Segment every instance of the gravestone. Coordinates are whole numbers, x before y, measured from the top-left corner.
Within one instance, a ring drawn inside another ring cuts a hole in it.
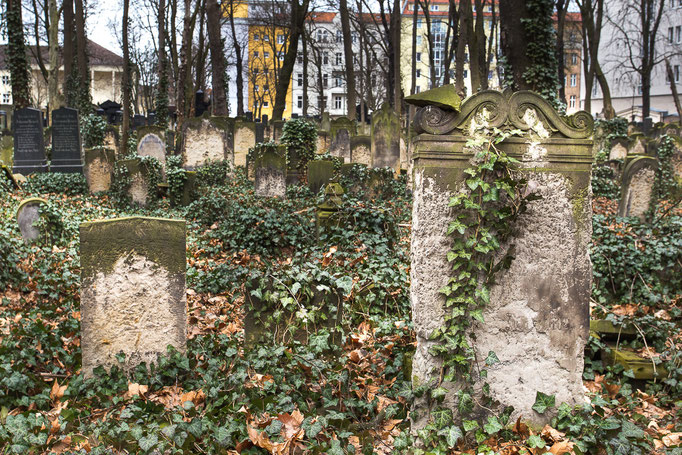
[[[385,103],[380,110],[372,114],[372,147],[371,151],[372,159],[371,167],[389,167],[393,169],[397,172],[400,167],[400,137],[401,131],[400,118],[388,104],[389,103]]]
[[[646,155],[647,151],[647,138],[641,133],[637,133],[630,136],[630,141],[631,145],[628,154],[631,155]]]
[[[619,203],[619,208],[618,215],[622,217],[630,216],[639,218],[644,221],[652,203],[654,202],[654,186],[656,178],[656,173],[658,169],[658,160],[652,157],[640,156],[628,162],[623,171],[621,191],[621,199]]]
[[[82,366],[85,377],[92,377],[94,368],[101,366],[106,369],[118,364],[116,357],[120,351],[125,354],[124,370],[129,371],[142,362],[148,365],[156,362],[159,355],[165,355],[169,344],[182,353],[186,348],[185,221],[159,218],[131,217],[82,223],[80,227],[81,287],[81,332]]]
[[[0,163],[12,167],[13,157],[13,136],[8,134],[0,134]]]
[[[315,194],[319,192],[321,188],[330,182],[334,176],[334,165],[332,161],[324,160],[313,160],[308,162],[308,171],[307,169],[308,185],[309,189]]]
[[[105,132],[104,141],[104,147],[113,150],[118,156],[119,145],[120,139],[119,134],[117,128],[111,125],[107,125]]]
[[[253,112],[249,111],[247,111],[244,115],[247,122],[252,122],[254,121]]]
[[[52,152],[50,168],[50,172],[77,173],[83,173],[83,166],[81,158],[81,143],[78,116],[78,110],[66,107],[62,107],[52,112]]]
[[[278,197],[284,199],[286,196],[286,147],[281,144],[275,147],[265,146],[260,146],[262,150],[258,151],[254,164],[255,173],[255,180],[254,184],[255,190],[255,195],[263,197]]]
[[[449,206],[450,199],[462,190],[475,153],[466,146],[473,120],[501,130],[521,129],[527,137],[510,137],[496,146],[518,161],[529,186],[542,198],[529,203],[528,209],[514,225],[514,258],[509,268],[495,275],[495,283],[490,289],[489,302],[483,312],[484,323],[475,322],[472,328],[475,354],[473,371],[487,370],[487,379],[475,378],[474,390],[479,390],[486,381],[494,404],[488,410],[475,405],[476,418],[490,412],[498,415],[504,405],[514,407],[510,422],[519,417],[541,427],[550,419],[549,413],[539,414],[532,409],[538,392],[556,396],[556,403],[584,404],[582,375],[584,350],[589,334],[589,308],[592,272],[588,251],[591,241],[591,212],[592,116],[582,111],[565,120],[540,96],[528,91],[514,93],[486,90],[468,98],[457,111],[427,105],[417,111],[413,125],[418,135],[414,140],[414,182],[411,248],[411,284],[410,295],[417,345],[412,365],[413,386],[444,387],[447,392],[439,405],[453,412],[456,421],[461,421],[457,400],[460,384],[441,381],[441,358],[430,353],[436,342],[431,337],[444,323],[446,297],[440,291],[454,274],[446,254],[453,243],[446,230],[457,214]],[[433,409],[425,397],[414,402],[412,430],[416,432],[426,425]],[[485,366],[485,360],[491,350],[500,360],[492,366]]]
[[[261,143],[265,141],[265,134],[266,124],[265,124],[261,122],[257,122],[256,124],[255,122],[255,139],[256,143]]]
[[[234,131],[234,162],[235,166],[246,166],[246,161],[249,150],[251,148],[256,144],[256,124],[239,118],[235,120]]]
[[[321,154],[327,153],[330,149],[330,136],[328,132],[322,130],[318,130],[317,142],[317,146],[316,153]]]
[[[323,112],[321,118],[319,130],[321,131],[325,131],[330,132],[331,126],[330,116],[329,112]]]
[[[44,142],[42,112],[39,110],[31,108],[23,108],[15,111],[12,124],[14,135],[14,163],[13,172],[27,175],[36,172],[46,172],[47,170]]]
[[[609,152],[609,160],[619,160],[626,159],[628,154],[627,144],[629,140],[625,139],[614,139],[611,143],[611,149]]]
[[[138,137],[137,154],[140,156],[150,156],[157,159],[161,165],[162,173],[162,178],[165,179],[165,170],[166,164],[167,146],[165,132],[162,128],[150,126],[151,127],[143,126],[138,129]]]
[[[23,240],[27,244],[37,240],[40,236],[41,233],[39,228],[34,225],[40,218],[40,207],[45,204],[48,204],[46,200],[39,198],[30,198],[22,201],[17,210],[17,221]]]
[[[147,124],[147,120],[145,116],[140,114],[135,114],[133,118],[132,125],[132,129],[136,129],[140,127],[148,125]]]
[[[341,158],[346,162],[351,162],[351,148],[350,135],[348,129],[342,128],[336,132],[336,135],[329,149],[329,153],[333,156]]]
[[[190,170],[195,170],[196,168],[211,162],[228,160],[234,164],[233,145],[233,121],[225,117],[211,117],[205,116],[185,120],[182,129],[182,145],[183,167]]]
[[[325,187],[324,194],[324,201],[317,205],[316,216],[316,232],[318,244],[320,241],[321,235],[340,225],[341,221],[338,214],[343,203],[344,188],[338,183],[331,183]]]
[[[272,140],[276,142],[279,142],[283,132],[284,121],[282,120],[275,120],[271,122],[272,124]]]
[[[130,185],[128,186],[127,193],[132,203],[145,208],[148,204],[150,193],[151,191],[155,191],[158,189],[149,187],[147,171],[146,167],[143,166],[139,158],[118,161],[117,164],[124,166],[127,170],[127,174],[130,180]]]
[[[84,171],[90,194],[94,194],[100,192],[109,191],[112,182],[115,160],[115,153],[113,149],[99,148],[94,149],[84,149],[84,160],[85,162]]]
[[[351,156],[351,161],[354,163],[364,164],[368,166],[372,166],[371,159],[371,136],[355,136],[350,138]]]
[[[287,163],[286,182],[287,186],[294,185],[301,183],[302,179],[304,178],[304,174],[301,168],[301,164],[300,157],[298,150],[292,147],[293,148],[288,148],[287,153],[288,158]]]
[[[356,123],[347,117],[339,117],[330,121],[330,126],[329,131],[333,142],[334,141],[339,131],[346,130],[349,137],[356,135],[357,131]]]

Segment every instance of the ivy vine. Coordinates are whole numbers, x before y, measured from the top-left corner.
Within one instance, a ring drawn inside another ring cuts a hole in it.
[[[158,199],[158,185],[161,181],[161,164],[157,158],[149,156],[140,156],[132,155],[127,159],[138,159],[140,164],[140,169],[147,185],[148,190],[147,195],[147,205]],[[110,191],[114,199],[123,204],[130,204],[131,200],[129,194],[130,187],[132,184],[132,179],[127,167],[124,163],[118,162],[114,168],[114,176]]]

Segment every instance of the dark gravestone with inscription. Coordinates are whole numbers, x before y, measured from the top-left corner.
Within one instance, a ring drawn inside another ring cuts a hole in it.
[[[46,172],[47,170],[43,132],[43,124],[41,111],[33,108],[23,108],[15,111],[13,120],[14,138],[14,163],[13,172],[27,175],[36,172]]]
[[[81,158],[81,144],[77,109],[62,107],[52,112],[52,158],[50,166],[50,172],[78,173],[82,173],[83,169],[83,164]]]

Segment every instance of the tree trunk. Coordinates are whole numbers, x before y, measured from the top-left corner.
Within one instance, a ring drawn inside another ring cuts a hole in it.
[[[474,29],[474,19],[472,7],[470,0],[464,2],[466,8],[464,12],[467,16],[466,23],[466,31],[468,38],[469,60],[469,69],[471,80],[471,84],[472,94],[476,93],[481,87],[481,77],[479,63],[479,43],[480,37],[477,36]]]
[[[302,114],[304,117],[308,115],[308,108],[309,104],[308,93],[308,84],[309,86],[308,77],[309,77],[308,70],[309,65],[308,48],[307,50],[309,37],[307,33],[303,37],[302,45],[303,49],[303,71],[302,100]]]
[[[90,86],[90,77],[88,59],[87,38],[85,28],[85,13],[83,5],[83,0],[75,0],[75,16],[76,36],[77,44],[76,49],[77,53],[79,82],[79,108],[84,116],[92,110],[92,104]]]
[[[412,37],[411,46],[412,50],[411,57],[411,86],[410,93],[415,95],[416,91],[416,69],[417,61],[416,63],[417,35],[417,27],[419,6],[419,2],[415,0],[413,4],[413,16]]]
[[[73,106],[73,101],[70,89],[69,82],[73,69],[72,67],[75,55],[74,42],[74,30],[75,32],[73,5],[73,0],[63,0],[63,15],[64,19],[63,34],[63,63],[64,69],[62,91],[64,95],[67,106]]]
[[[466,12],[468,2],[464,1],[459,3],[459,26],[458,28],[460,33],[458,34],[457,47],[455,57],[455,87],[457,92],[462,98],[466,98],[466,93],[464,77],[464,69],[466,49],[468,38],[467,28],[468,15]]]
[[[603,114],[605,119],[609,120],[615,118],[615,111],[612,105],[612,101],[610,91],[607,80],[604,74],[598,61],[595,61],[595,74],[600,85],[602,91],[603,97]]]
[[[59,69],[59,63],[58,59],[59,53],[59,44],[58,40],[59,24],[59,11],[55,0],[48,0],[49,18],[50,18],[49,27],[49,37],[48,41],[49,51],[49,65],[50,67],[48,75],[48,103],[49,109],[54,110],[62,105],[62,101],[59,95],[58,81]]]
[[[520,90],[531,89],[530,85],[525,82],[523,75],[526,69],[530,66],[531,62],[526,51],[527,39],[525,35],[522,19],[528,16],[525,0],[508,0],[499,2],[500,22],[500,37],[501,51],[506,60],[507,67],[505,70],[506,77],[512,81],[512,90]]]
[[[402,109],[402,89],[401,85],[400,60],[401,50],[400,52],[401,38],[401,6],[402,4],[400,0],[394,0],[393,4],[392,19],[393,65],[393,73],[395,78],[394,85],[394,102],[393,102],[396,113],[400,116]]]
[[[244,83],[243,78],[243,52],[237,36],[234,17],[235,0],[229,0],[230,11],[229,18],[232,36],[234,51],[235,49],[236,63],[236,75],[237,97],[237,115],[241,116],[244,115],[244,104],[243,87]]]
[[[177,125],[181,126],[185,119],[190,115],[191,109],[191,105],[188,104],[191,99],[191,90],[188,91],[191,54],[192,38],[191,15],[191,0],[184,0],[184,7],[183,28],[177,84],[176,92],[177,98],[176,104],[177,120]]]
[[[168,121],[168,77],[166,51],[165,18],[166,14],[165,12],[166,8],[165,0],[159,0],[158,21],[158,46],[159,50],[158,59],[158,81],[157,96],[155,105],[156,123],[163,128],[167,127]]]
[[[276,81],[276,91],[273,112],[273,120],[282,120],[283,115],[286,105],[286,99],[297,54],[298,42],[302,33],[309,5],[309,0],[303,0],[300,5],[297,0],[291,0],[290,23],[290,28],[288,46],[281,68]],[[277,58],[275,53],[272,58]]]
[[[671,91],[676,108],[678,115],[678,123],[682,117],[682,108],[678,94],[675,77],[673,69],[667,57],[665,60],[666,67],[666,71],[668,76],[669,82],[670,80]]]
[[[476,38],[476,39],[472,46],[476,49],[476,54],[471,56],[471,66],[476,66],[478,70],[479,76],[480,90],[484,90],[488,89],[488,74],[486,62],[486,38],[484,28],[485,15],[483,10],[486,3],[486,0],[475,0],[476,8],[476,13],[474,30],[473,34]],[[472,93],[475,93],[476,89],[472,89]]]
[[[228,116],[226,92],[225,73],[225,56],[220,26],[221,10],[217,0],[207,0],[207,26],[208,32],[212,66],[213,107],[213,113],[217,116]]]
[[[204,32],[204,28],[207,14],[206,7],[206,0],[201,0],[199,23],[198,39],[194,73],[195,75],[195,86],[196,90],[201,90],[205,92],[206,84],[206,75],[207,71],[206,64],[206,58],[209,51],[206,47],[205,41],[206,33]]]
[[[130,123],[131,86],[131,66],[128,36],[129,18],[129,4],[130,0],[123,0],[122,36],[122,41],[124,65],[122,77],[123,119],[121,129],[121,149],[124,155],[130,152],[127,148],[129,135]]]
[[[557,30],[556,55],[558,64],[557,67],[557,73],[559,85],[559,97],[562,102],[566,102],[565,79],[565,58],[564,39],[565,21],[569,3],[567,0],[557,0],[556,4],[557,12]]]
[[[350,21],[347,0],[340,0],[340,7],[339,7],[344,48],[345,67],[346,79],[347,107],[348,117],[352,120],[357,120],[356,107],[356,100],[355,77],[352,46],[352,39],[350,27]]]
[[[30,105],[29,67],[26,52],[23,28],[22,11],[21,0],[6,0],[5,8],[8,40],[8,55],[12,92],[13,104],[16,110]]]

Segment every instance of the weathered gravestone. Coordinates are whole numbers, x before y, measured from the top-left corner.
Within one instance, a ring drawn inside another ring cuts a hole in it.
[[[259,150],[256,151],[256,156],[254,164],[255,174],[255,195],[263,197],[275,197],[286,198],[286,174],[287,170],[286,161],[286,147],[282,145],[274,147],[261,145]]]
[[[81,144],[80,131],[78,117],[78,110],[66,107],[62,107],[52,112],[52,153],[50,167],[50,172],[77,173],[83,173],[83,165],[81,157]]]
[[[266,126],[265,124],[261,122],[257,122],[256,124],[255,122],[255,142],[257,143],[261,143],[265,141],[265,134]]]
[[[0,163],[11,167],[13,160],[13,137],[10,135],[0,134]]]
[[[399,115],[385,102],[380,110],[372,113],[372,161],[371,165],[374,167],[389,167],[393,169],[397,172],[400,167],[400,141],[401,127]]]
[[[351,138],[350,142],[351,150],[351,161],[354,163],[364,164],[371,167],[371,136],[355,136]]]
[[[343,202],[344,188],[338,183],[331,183],[325,188],[324,195],[324,200],[317,206],[316,215],[316,230],[318,243],[323,234],[340,225],[341,221],[338,215]]]
[[[129,371],[140,363],[155,363],[159,355],[166,354],[168,344],[184,353],[186,344],[185,221],[158,218],[132,217],[82,223],[80,229],[82,334],[81,338],[83,371],[86,377],[92,376],[94,368],[101,366],[106,369],[118,364],[116,357],[120,351],[125,354],[124,369]]]
[[[235,166],[246,166],[246,162],[249,149],[253,147],[256,143],[256,124],[239,118],[235,120],[234,133],[234,162]]]
[[[304,177],[304,173],[305,169],[302,169],[303,163],[301,162],[300,155],[298,149],[292,147],[287,148],[287,162],[286,183],[288,186],[297,184],[301,183]]]
[[[321,131],[325,131],[330,132],[331,127],[331,123],[330,116],[329,112],[323,112],[321,118],[319,129]]]
[[[198,167],[211,162],[227,160],[234,163],[233,148],[233,120],[225,117],[211,117],[205,116],[185,120],[182,129],[181,147],[183,159],[183,168],[194,170]]]
[[[46,172],[47,170],[43,131],[43,123],[41,111],[33,108],[23,108],[15,111],[13,119],[14,141],[14,163],[13,172],[27,175],[36,172]]]
[[[30,198],[22,201],[17,210],[17,222],[23,239],[25,243],[30,243],[37,240],[41,234],[39,227],[34,224],[40,219],[40,207],[45,204],[47,204],[47,201],[41,198]]]
[[[591,210],[590,189],[592,116],[582,111],[567,119],[561,118],[548,103],[532,92],[502,93],[494,91],[482,91],[466,100],[458,111],[427,106],[420,109],[415,118],[416,137],[414,147],[414,192],[411,252],[411,286],[410,293],[417,346],[413,360],[412,375],[414,386],[439,387],[441,359],[429,352],[436,342],[430,338],[443,324],[445,297],[440,291],[453,274],[446,255],[453,242],[446,232],[456,215],[448,205],[450,198],[462,190],[467,175],[462,171],[471,167],[474,155],[465,145],[469,139],[471,120],[487,114],[489,128],[519,129],[528,133],[530,137],[512,137],[497,145],[519,161],[529,185],[542,198],[529,203],[528,209],[515,224],[515,256],[509,268],[498,273],[483,315],[485,322],[473,325],[476,362],[473,371],[487,370],[487,379],[476,379],[475,390],[479,390],[485,381],[489,384],[491,398],[500,405],[489,408],[497,415],[502,406],[514,406],[513,421],[519,416],[537,424],[548,422],[549,414],[540,415],[532,409],[538,392],[556,396],[556,403],[580,404],[584,402],[582,378],[584,347],[588,339],[590,294],[592,271],[588,253],[591,237]],[[420,397],[414,404],[413,430],[421,430],[431,417],[429,403]],[[441,406],[452,410],[457,420],[461,420],[457,403],[458,384],[444,383],[447,392]],[[491,366],[484,366],[490,350],[498,356],[499,362]],[[476,406],[476,414],[485,414],[486,410]]]
[[[659,163],[656,158],[644,156],[639,156],[628,162],[623,171],[621,191],[621,199],[619,203],[619,210],[618,214],[623,217],[628,216],[637,217],[644,221],[651,205],[654,201],[654,186]]]
[[[339,117],[330,121],[330,129],[329,129],[332,140],[336,139],[338,132],[342,130],[346,130],[348,136],[355,136],[357,131],[356,123],[347,117]]]
[[[308,162],[308,168],[307,172],[308,184],[309,189],[315,194],[319,192],[321,188],[330,182],[334,176],[334,164],[332,161],[324,160],[313,160]]]
[[[165,178],[165,174],[167,147],[165,132],[162,128],[151,126],[142,126],[137,130],[138,136],[137,154],[140,156],[150,156],[157,159],[161,165],[162,173],[162,178]]]
[[[317,143],[317,150],[316,148],[318,154],[322,154],[327,153],[330,149],[330,136],[328,131],[318,130]]]
[[[647,152],[647,137],[641,133],[636,133],[629,136],[630,142],[630,147],[627,155],[645,155]]]
[[[149,174],[150,170],[143,164],[139,158],[134,159],[122,160],[118,161],[117,165],[123,166],[129,179],[129,184],[127,188],[127,194],[132,203],[145,208],[148,204],[152,190],[157,192],[157,188],[150,188],[150,181]]]
[[[341,129],[336,132],[336,135],[329,148],[329,153],[333,156],[338,157],[342,159],[346,162],[351,162],[351,145],[349,131],[346,129]]]
[[[271,137],[273,141],[278,142],[279,142],[283,132],[284,121],[282,120],[274,120],[271,122],[272,126],[272,135]]]
[[[84,171],[90,194],[101,192],[109,191],[112,182],[115,160],[115,151],[110,149],[102,148],[95,149],[84,149],[85,164]]]
[[[624,138],[619,139],[614,139],[611,143],[611,149],[609,152],[609,160],[622,160],[627,158],[628,152],[627,146],[628,140]]]

